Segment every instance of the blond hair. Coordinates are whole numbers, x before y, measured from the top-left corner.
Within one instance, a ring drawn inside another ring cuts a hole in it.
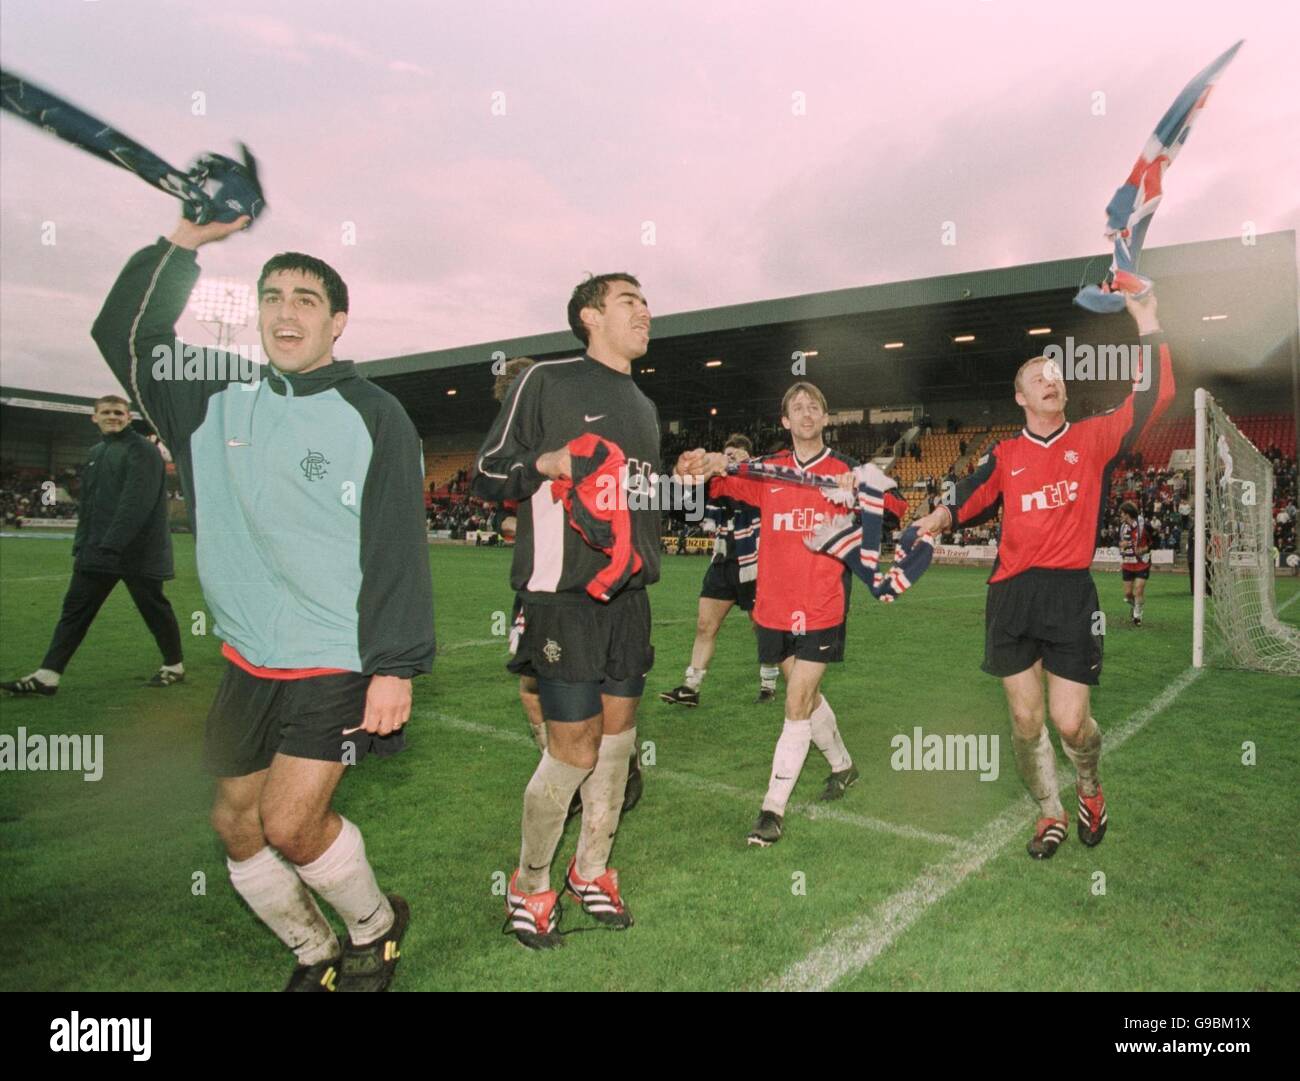
[[[1029,366],[1038,363],[1046,363],[1049,359],[1044,355],[1040,355],[1025,361],[1018,369],[1014,381],[1015,390],[1021,393],[1024,393],[1023,378],[1023,374]]]
[[[803,393],[807,395],[819,404],[823,413],[828,412],[827,400],[818,387],[811,383],[801,381],[794,384],[785,392],[781,404],[781,416],[788,417],[790,404],[798,394]]]

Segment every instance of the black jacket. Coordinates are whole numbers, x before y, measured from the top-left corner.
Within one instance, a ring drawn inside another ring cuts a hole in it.
[[[174,578],[172,550],[168,522],[165,465],[157,447],[135,431],[128,429],[107,435],[92,450],[82,474],[78,521],[73,553],[77,570],[161,579]]]

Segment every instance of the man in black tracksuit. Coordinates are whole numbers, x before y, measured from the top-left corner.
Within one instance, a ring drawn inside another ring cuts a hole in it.
[[[27,677],[0,684],[0,688],[13,694],[51,696],[57,692],[60,678],[106,599],[120,580],[124,581],[136,606],[155,639],[162,655],[162,667],[149,681],[149,686],[164,687],[184,679],[180,634],[174,611],[163,593],[163,582],[175,576],[168,523],[165,466],[158,448],[131,427],[128,402],[113,395],[98,398],[92,419],[104,438],[92,450],[82,475],[77,528],[73,546],[74,574],[63,604],[62,614],[41,667]]]
[[[607,866],[627,782],[630,756],[636,745],[636,711],[653,658],[646,587],[659,579],[661,514],[650,497],[659,462],[660,438],[657,409],[632,380],[631,365],[648,349],[650,314],[637,281],[627,274],[592,277],[576,288],[569,304],[569,324],[588,350],[581,358],[535,363],[515,381],[479,454],[474,489],[484,500],[518,500],[518,526],[510,585],[519,594],[525,626],[510,668],[535,673],[548,734],[546,750],[525,792],[521,858],[508,889],[507,914],[519,943],[537,949],[560,946],[558,896],[550,887],[550,868],[573,794],[582,788],[582,834],[564,886],[593,918],[617,930],[633,922],[620,895],[616,870]],[[610,554],[586,542],[553,494],[553,481],[579,480],[569,442],[589,433],[615,444],[626,460],[606,511],[629,514],[631,546],[641,565],[603,602],[592,582],[611,565]]]

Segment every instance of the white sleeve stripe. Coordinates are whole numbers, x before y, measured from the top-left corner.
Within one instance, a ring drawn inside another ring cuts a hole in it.
[[[130,358],[130,378],[131,390],[144,418],[157,433],[162,431],[147,410],[139,387],[138,374],[139,359],[136,349],[136,337],[141,319],[153,294],[166,262],[176,250],[176,245],[171,245],[157,266],[144,295],[130,329],[128,340],[128,347]]]
[[[490,448],[486,448],[479,457],[476,465],[480,474],[495,479],[505,479],[509,474],[492,473],[483,468],[483,462],[487,457],[496,453],[503,447],[509,434],[518,403],[523,393],[525,383],[533,373],[545,365],[574,363],[582,357],[563,360],[547,361],[538,362],[526,370],[518,386],[498,444]]]

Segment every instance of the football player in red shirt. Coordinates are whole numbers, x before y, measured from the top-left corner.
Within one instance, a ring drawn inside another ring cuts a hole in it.
[[[1150,574],[1152,535],[1135,502],[1127,501],[1121,505],[1122,522],[1120,540],[1120,547],[1125,601],[1130,605],[1132,624],[1141,627],[1145,586]]]
[[[767,847],[781,838],[786,807],[812,742],[829,760],[831,771],[820,799],[838,799],[860,777],[838,731],[835,715],[819,688],[828,663],[843,661],[849,573],[838,559],[809,550],[803,542],[827,517],[843,513],[843,508],[825,498],[818,489],[758,479],[725,476],[727,460],[724,454],[699,451],[683,456],[678,472],[717,477],[709,492],[758,506],[761,514],[757,596],[753,614],[758,640],[760,665],[780,665],[786,682],[785,724],[775,752],[768,791],[748,843]],[[791,432],[793,448],[759,460],[833,478],[851,472],[855,463],[826,447],[821,436],[827,421],[826,398],[816,386],[801,381],[788,388],[782,403],[782,425]]]
[[[1068,817],[1059,799],[1054,751],[1044,727],[1044,670],[1047,706],[1065,752],[1076,768],[1080,840],[1089,847],[1101,843],[1108,816],[1097,774],[1102,735],[1090,711],[1090,687],[1100,682],[1104,620],[1089,570],[1112,463],[1131,449],[1173,398],[1174,384],[1168,346],[1160,333],[1154,294],[1149,292],[1141,299],[1128,298],[1127,309],[1136,321],[1144,354],[1130,394],[1117,408],[1072,424],[1065,419],[1066,389],[1060,366],[1042,355],[1024,363],[1015,377],[1016,401],[1026,412],[1023,433],[996,445],[958,486],[951,505],[941,505],[914,524],[932,533],[975,524],[1003,510],[1000,547],[988,585],[984,671],[1002,679],[1010,709],[1017,768],[1041,809],[1029,851],[1036,860],[1050,858],[1068,834]]]

